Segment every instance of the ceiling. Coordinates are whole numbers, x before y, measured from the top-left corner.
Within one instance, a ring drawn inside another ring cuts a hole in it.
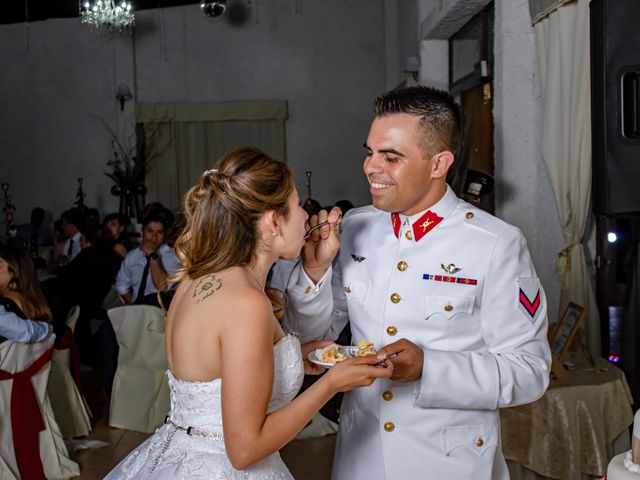
[[[15,23],[19,23],[27,21],[31,22],[43,20],[51,18],[60,18],[77,17],[79,9],[79,0],[4,0],[2,3],[2,9],[0,13],[0,24]],[[134,10],[157,8],[199,3],[201,2],[190,0],[131,0]]]

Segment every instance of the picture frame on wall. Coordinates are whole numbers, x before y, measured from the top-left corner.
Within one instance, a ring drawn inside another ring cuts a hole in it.
[[[549,337],[549,341],[552,355],[560,362],[565,354],[568,350],[585,317],[586,312],[583,306],[570,302],[566,308],[562,316],[555,325]]]

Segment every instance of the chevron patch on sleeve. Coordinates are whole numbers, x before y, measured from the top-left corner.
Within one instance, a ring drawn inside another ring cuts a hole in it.
[[[539,278],[519,278],[518,283],[519,287],[518,292],[518,305],[520,310],[527,318],[531,323],[535,323],[542,309],[542,302]]]

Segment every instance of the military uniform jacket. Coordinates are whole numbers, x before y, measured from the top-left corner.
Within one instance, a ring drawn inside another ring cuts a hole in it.
[[[377,348],[405,337],[424,350],[423,372],[420,381],[405,383],[379,379],[369,387],[356,389],[344,397],[333,474],[334,480],[455,479],[509,479],[501,448],[498,408],[533,402],[543,394],[549,383],[550,354],[547,338],[546,300],[521,231],[459,199],[448,187],[444,197],[427,211],[408,218],[368,207],[351,210],[344,219],[340,250],[334,268],[315,286],[298,265],[289,278],[286,326],[304,339],[335,337],[349,319],[355,345],[361,339],[371,340]]]

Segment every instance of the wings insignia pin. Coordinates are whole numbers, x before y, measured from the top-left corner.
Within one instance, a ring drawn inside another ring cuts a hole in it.
[[[454,274],[463,269],[460,267],[455,266],[455,264],[451,263],[446,266],[443,264],[441,264],[441,268],[446,272],[450,274]]]
[[[359,263],[366,259],[366,257],[363,257],[355,254],[351,254],[351,256],[353,259],[355,261]]]

